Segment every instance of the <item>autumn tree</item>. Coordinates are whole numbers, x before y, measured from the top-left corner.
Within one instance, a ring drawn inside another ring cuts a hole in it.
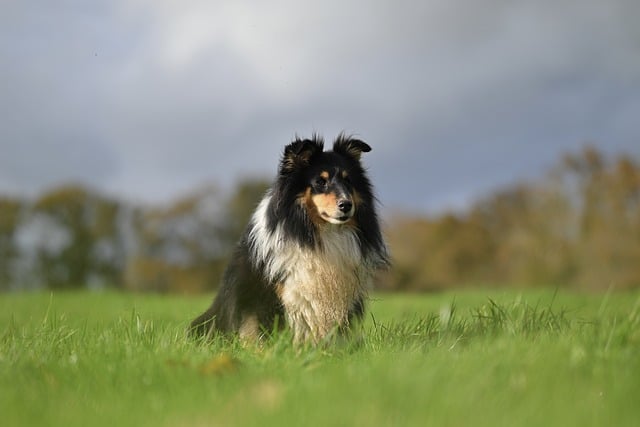
[[[512,286],[570,286],[585,289],[627,288],[640,286],[640,168],[630,157],[622,155],[612,162],[592,146],[580,152],[568,155],[544,177],[536,181],[512,186],[480,199],[466,212],[452,213],[431,218],[395,219],[387,229],[395,267],[382,283],[386,289],[440,289],[454,286],[480,284],[500,284]]]

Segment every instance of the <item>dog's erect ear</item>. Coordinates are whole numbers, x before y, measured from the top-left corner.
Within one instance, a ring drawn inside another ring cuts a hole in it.
[[[299,168],[307,166],[315,155],[322,152],[323,150],[324,143],[322,139],[314,135],[312,139],[301,139],[297,138],[285,147],[284,154],[282,160],[281,169],[286,172],[290,172]]]
[[[359,160],[363,152],[371,152],[371,147],[363,141],[342,135],[341,135],[334,141],[333,151],[337,153],[353,157],[357,160]]]

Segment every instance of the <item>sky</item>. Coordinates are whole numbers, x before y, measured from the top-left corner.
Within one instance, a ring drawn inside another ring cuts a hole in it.
[[[640,159],[640,4],[637,0],[475,1],[449,0],[405,1],[304,1],[148,0],[5,0],[0,9],[0,193],[32,197],[64,183],[82,183],[119,198],[163,204],[203,185],[214,184],[229,189],[240,177],[273,177],[284,146],[297,135],[323,134],[328,146],[340,131],[356,135],[370,144],[373,150],[363,157],[384,209],[426,212],[462,208],[490,192],[517,182],[542,176],[565,152],[574,152],[589,143],[612,155],[623,152]]]

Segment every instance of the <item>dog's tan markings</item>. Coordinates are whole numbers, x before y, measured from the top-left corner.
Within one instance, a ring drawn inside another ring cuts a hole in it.
[[[356,213],[363,200],[359,193],[355,190],[353,190],[351,194],[351,197]],[[352,229],[357,230],[359,227],[359,225],[356,218],[356,214],[349,219],[348,224]]]
[[[358,206],[360,206],[363,200],[361,196],[357,190],[353,189],[351,195],[352,201],[357,210]]]
[[[322,178],[329,181],[330,175],[328,171],[323,171],[318,175]]]
[[[338,216],[337,201],[336,195],[333,193],[326,194],[320,194],[312,195],[311,198],[312,202],[315,206],[318,212],[321,216],[325,216],[332,217]]]
[[[306,209],[309,216],[311,220],[314,224],[320,224],[324,223],[324,222],[317,207],[314,202],[310,187],[308,187],[305,192],[300,194],[298,197],[298,201],[302,207]]]
[[[342,178],[345,179],[348,177],[348,172],[345,170],[344,169],[341,173]]]

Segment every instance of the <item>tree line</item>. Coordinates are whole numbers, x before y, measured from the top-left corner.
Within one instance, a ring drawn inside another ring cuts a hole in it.
[[[223,270],[226,260],[251,213],[254,203],[267,189],[266,181],[251,180],[240,182],[230,195],[213,187],[202,188],[165,207],[150,207],[119,201],[78,185],[63,186],[46,193],[33,202],[8,197],[0,198],[0,290],[46,288],[54,289],[111,287],[137,291],[184,292],[196,292],[214,289]]]
[[[543,177],[533,182],[517,184],[491,194],[474,203],[466,212],[446,214],[432,218],[399,216],[392,220],[387,230],[395,261],[394,267],[380,284],[391,289],[408,290],[435,290],[458,286],[498,285],[509,286],[558,286],[591,290],[636,288],[640,286],[640,167],[630,156],[624,154],[610,160],[593,147],[586,147],[579,153],[567,154]]]
[[[632,288],[640,286],[640,167],[629,155],[622,155],[610,160],[595,148],[587,147],[580,152],[567,155],[544,176],[533,182],[516,184],[483,197],[463,212],[415,216],[395,214],[387,219],[385,229],[393,260],[393,268],[376,278],[379,289],[411,291],[438,290],[461,286],[558,286],[585,289]],[[215,289],[230,254],[252,211],[269,184],[264,179],[239,182],[231,192],[211,187],[202,188],[164,207],[148,207],[111,198],[83,186],[69,185],[54,189],[34,200],[0,197],[0,289],[65,288],[117,288],[138,291],[181,292],[201,292]]]

